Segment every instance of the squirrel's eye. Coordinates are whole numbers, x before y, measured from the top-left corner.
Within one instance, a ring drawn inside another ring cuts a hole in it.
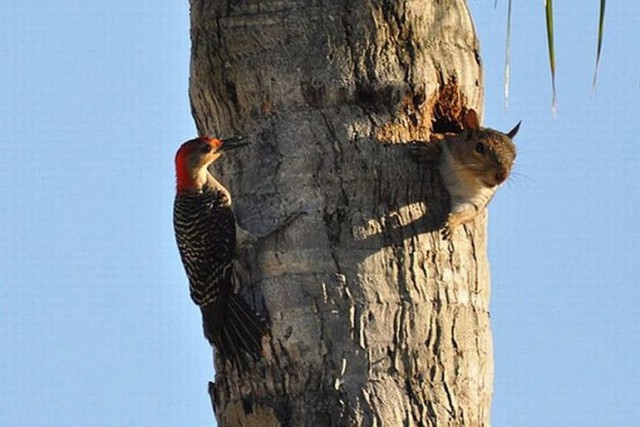
[[[480,154],[484,154],[485,152],[485,147],[484,143],[480,142],[478,142],[475,146],[475,151]]]
[[[203,144],[202,152],[205,153],[209,153],[212,149],[212,147],[210,145],[206,144],[204,146]]]

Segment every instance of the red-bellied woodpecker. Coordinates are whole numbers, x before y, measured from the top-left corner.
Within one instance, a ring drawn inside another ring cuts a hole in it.
[[[185,142],[177,152],[175,160],[177,180],[177,192],[174,204],[174,227],[179,252],[188,277],[191,297],[202,310],[204,333],[209,342],[216,347],[223,357],[240,360],[243,350],[255,358],[259,357],[262,337],[268,332],[266,324],[255,311],[239,294],[233,292],[233,264],[236,248],[236,221],[229,192],[209,173],[208,167],[226,151],[245,145],[241,138],[219,139],[200,137]]]

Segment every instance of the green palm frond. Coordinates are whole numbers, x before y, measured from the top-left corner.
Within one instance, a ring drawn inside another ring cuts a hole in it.
[[[599,22],[598,31],[597,48],[595,68],[593,81],[592,86],[592,95],[595,91],[597,80],[597,76],[601,54],[602,45],[604,29],[604,20],[605,14],[606,0],[600,0],[600,7]]]
[[[507,23],[507,28],[505,54],[505,71],[504,86],[505,108],[508,108],[509,98],[510,72],[510,42],[511,26],[512,6],[512,2],[513,1],[509,0],[508,4]]]
[[[552,112],[555,117],[556,111],[556,90],[555,67],[554,35],[553,24],[553,0],[545,0],[546,23],[547,29],[547,34],[549,57],[550,68],[551,72],[552,86]]]

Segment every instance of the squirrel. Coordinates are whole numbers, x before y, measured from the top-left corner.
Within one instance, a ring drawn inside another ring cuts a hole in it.
[[[476,110],[468,109],[463,117],[463,131],[459,133],[451,133],[440,135],[426,144],[439,151],[439,170],[445,187],[451,197],[451,209],[441,233],[445,239],[450,239],[455,229],[460,225],[471,222],[488,204],[501,184],[505,182],[509,176],[516,157],[516,149],[513,140],[519,129],[521,121],[507,134],[488,128],[480,127]]]

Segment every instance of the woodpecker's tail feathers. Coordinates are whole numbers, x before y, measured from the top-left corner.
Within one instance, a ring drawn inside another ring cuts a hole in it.
[[[259,358],[262,350],[262,338],[268,331],[266,323],[246,301],[239,294],[231,294],[227,306],[227,321],[223,328],[223,340],[226,336],[230,347],[237,349],[236,354],[240,351],[245,350],[253,356]]]
[[[216,347],[223,358],[242,364],[246,361],[247,355],[256,361],[261,357],[262,349],[262,338],[269,332],[267,324],[245,300],[238,294],[230,294],[224,307],[217,307],[202,306],[204,330],[206,338]]]

